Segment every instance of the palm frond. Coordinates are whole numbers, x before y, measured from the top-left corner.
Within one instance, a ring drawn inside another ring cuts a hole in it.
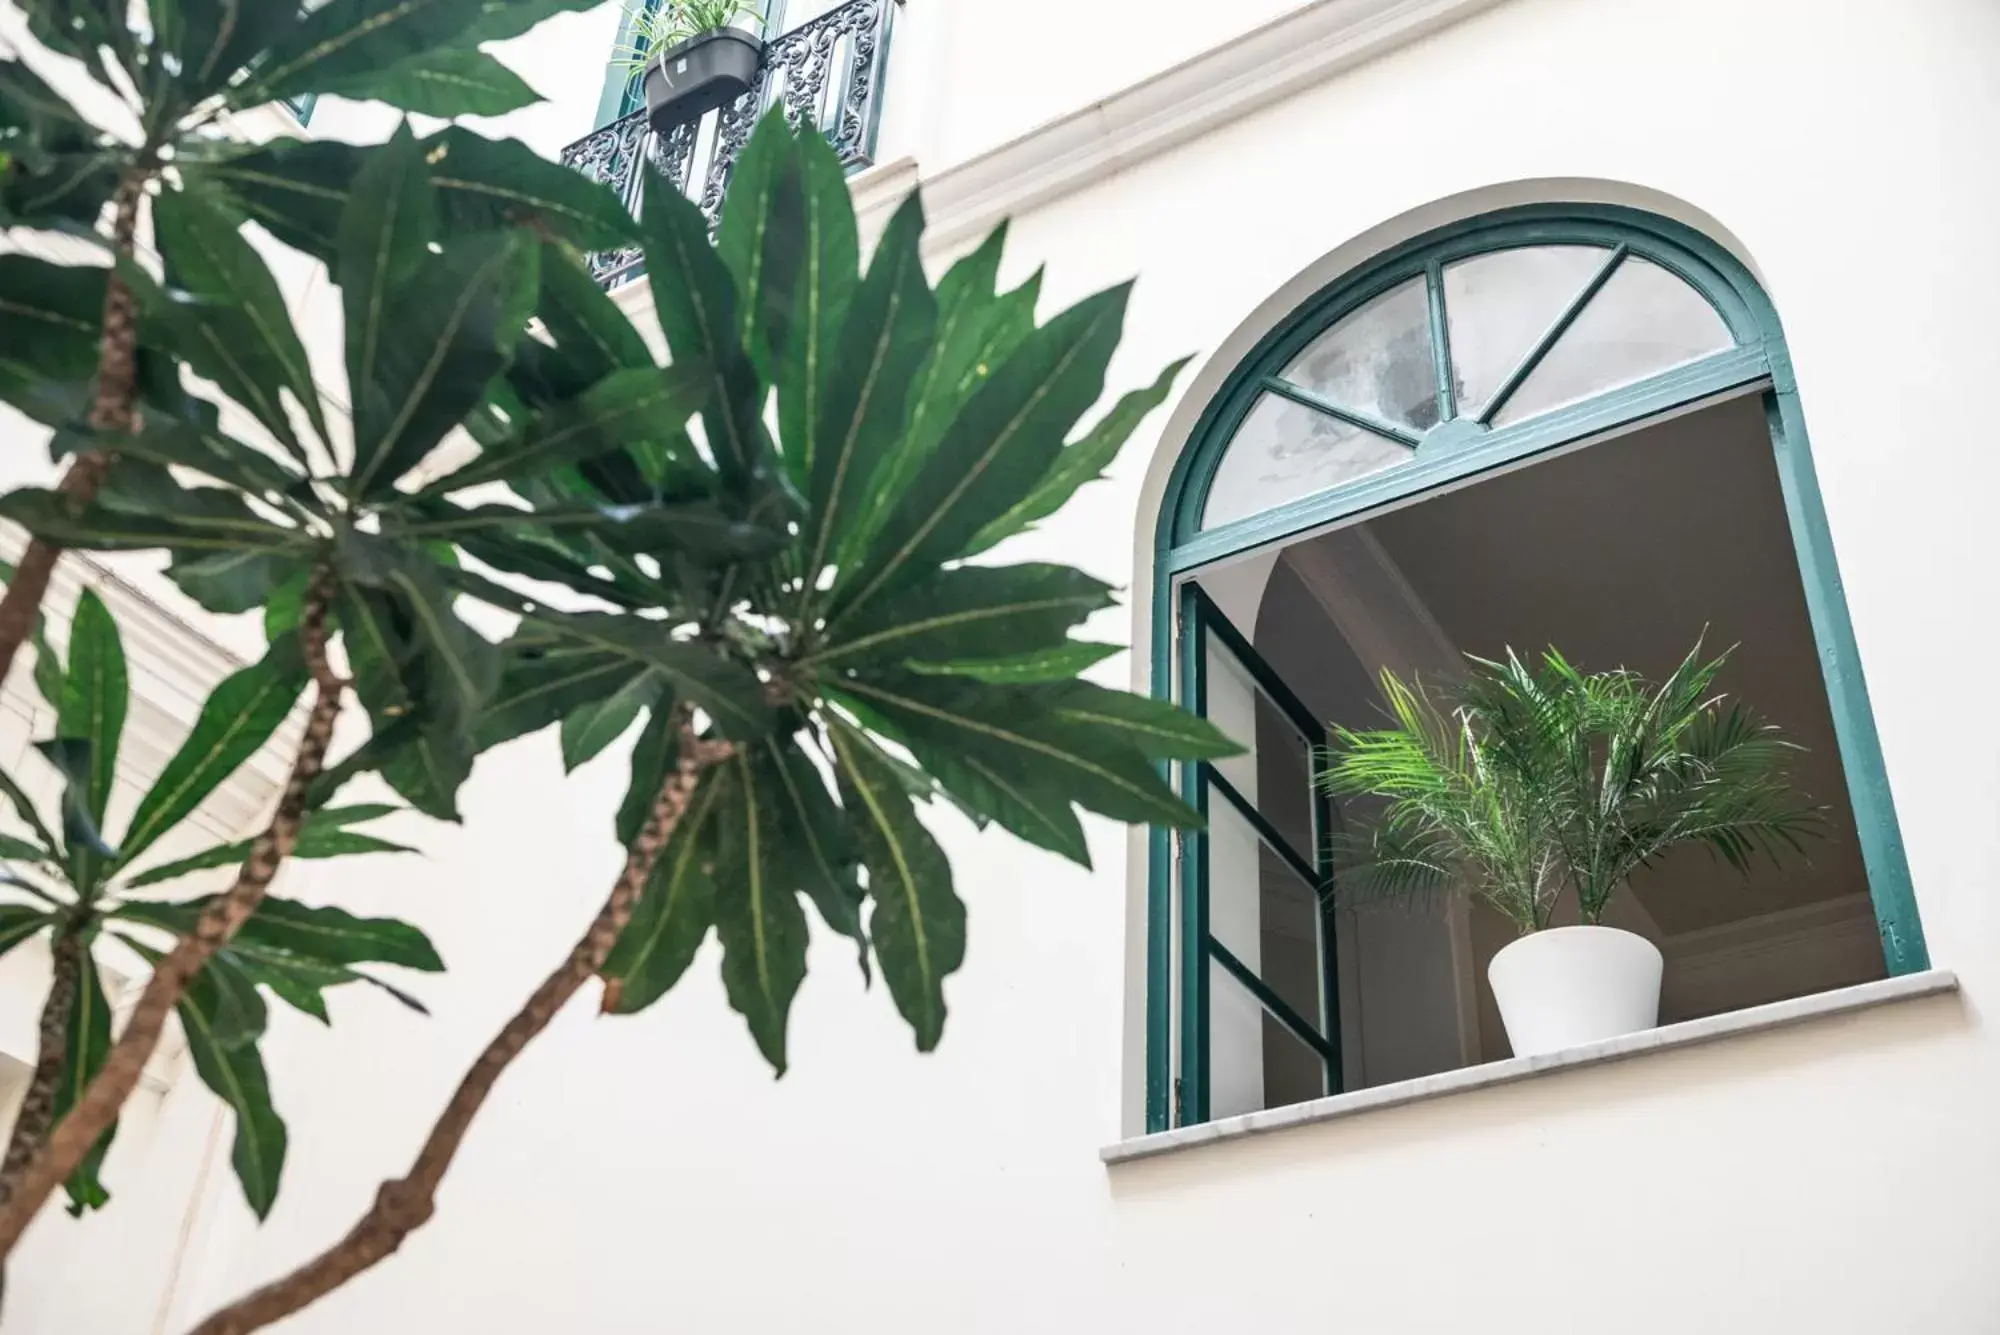
[[[1746,875],[1756,858],[1798,853],[1823,829],[1825,812],[1794,794],[1786,765],[1799,748],[1715,687],[1735,649],[1710,656],[1699,638],[1673,671],[1656,684],[1626,668],[1587,673],[1551,646],[1532,664],[1510,648],[1503,659],[1469,658],[1469,674],[1445,690],[1382,676],[1381,689],[1393,726],[1368,732],[1335,727],[1319,780],[1335,796],[1379,798],[1387,805],[1350,851],[1347,883],[1402,894],[1448,882],[1486,898],[1527,931],[1544,925],[1563,887],[1573,890],[1585,921],[1595,922],[1616,893],[1673,847],[1698,843]]]

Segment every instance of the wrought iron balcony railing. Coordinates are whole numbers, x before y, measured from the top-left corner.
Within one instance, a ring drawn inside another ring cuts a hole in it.
[[[660,133],[651,128],[644,107],[605,126],[564,150],[562,162],[613,188],[636,213],[650,180],[660,180],[696,200],[713,223],[738,156],[763,112],[780,104],[796,124],[817,124],[849,169],[872,164],[878,134],[892,16],[904,0],[849,0],[767,42],[758,86],[721,110]],[[643,257],[635,247],[591,256],[592,272],[607,289],[639,276]]]

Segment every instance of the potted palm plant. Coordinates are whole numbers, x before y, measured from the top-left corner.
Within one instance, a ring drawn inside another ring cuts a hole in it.
[[[757,85],[764,49],[762,38],[737,24],[760,17],[759,10],[738,0],[657,0],[632,11],[631,35],[621,64],[635,72],[641,72],[651,126],[662,133],[735,101]]]
[[[1330,793],[1380,804],[1344,849],[1342,886],[1367,893],[1466,892],[1483,899],[1514,923],[1521,935],[1493,957],[1488,974],[1515,1056],[1547,1052],[1656,1026],[1664,960],[1645,938],[1601,924],[1606,909],[1634,878],[1676,846],[1700,844],[1746,875],[1755,857],[1801,853],[1823,813],[1793,793],[1784,762],[1798,748],[1714,687],[1729,654],[1705,660],[1699,641],[1673,673],[1657,685],[1629,670],[1583,673],[1551,647],[1533,667],[1509,651],[1504,663],[1474,658],[1465,680],[1438,691],[1382,674],[1392,726],[1376,730],[1336,729],[1318,780]],[[1554,926],[1573,911],[1578,925]]]

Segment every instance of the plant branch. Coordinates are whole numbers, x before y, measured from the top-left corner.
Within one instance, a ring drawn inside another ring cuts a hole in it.
[[[53,945],[53,979],[39,1021],[37,1061],[0,1165],[0,1207],[12,1200],[28,1167],[46,1143],[54,1118],[56,1097],[64,1070],[67,1048],[68,1027],[87,962],[87,948],[80,933],[59,925]]]
[[[382,1184],[373,1205],[339,1242],[299,1268],[215,1313],[195,1328],[193,1335],[247,1335],[298,1312],[395,1253],[407,1237],[434,1216],[436,1192],[477,1115],[506,1070],[587,982],[598,974],[631,917],[660,854],[670,840],[707,770],[735,754],[731,743],[703,741],[696,736],[686,705],[677,707],[680,741],[677,765],[661,789],[606,903],[560,967],[550,975],[481,1053],[454,1092],[405,1177]]]
[[[126,1026],[79,1102],[55,1128],[44,1150],[27,1169],[16,1197],[0,1207],[0,1262],[8,1256],[49,1195],[74,1172],[97,1139],[115,1121],[157,1045],[168,1018],[195,976],[255,913],[282,864],[295,847],[306,810],[309,789],[321,770],[347,684],[328,663],[326,618],[333,590],[331,574],[323,567],[315,571],[302,608],[300,634],[306,660],[316,685],[315,699],[282,796],[267,828],[257,837],[232,889],[210,903],[191,931],[159,962]]]
[[[100,335],[97,385],[89,422],[95,430],[131,432],[136,389],[137,308],[135,296],[114,268],[108,274]],[[35,625],[62,548],[38,537],[30,541],[0,602],[0,685],[5,682],[17,652]],[[124,177],[115,195],[112,243],[115,260],[133,255],[139,208],[152,168],[143,162]],[[109,458],[100,451],[81,453],[66,472],[59,489],[78,507],[90,502],[109,469]]]

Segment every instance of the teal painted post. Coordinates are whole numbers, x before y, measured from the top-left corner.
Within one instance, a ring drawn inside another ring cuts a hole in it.
[[[1930,962],[1876,727],[1797,396],[1792,384],[1789,363],[1780,351],[1774,355],[1775,388],[1765,395],[1765,410],[1831,712],[1888,971],[1893,976],[1927,970]]]
[[[1183,1125],[1203,1122],[1209,1118],[1209,977],[1208,956],[1209,806],[1204,767],[1197,761],[1182,766],[1183,795],[1203,819],[1202,829],[1181,832],[1181,940],[1182,967],[1177,1120]],[[1207,711],[1206,672],[1206,630],[1201,591],[1189,583],[1182,587],[1180,600],[1181,698],[1186,707],[1205,718]]]
[[[1172,1124],[1172,927],[1174,907],[1173,863],[1176,834],[1164,826],[1155,825],[1150,828],[1145,919],[1146,943],[1145,996],[1145,1128],[1148,1133],[1166,1131]],[[1154,697],[1173,700],[1172,639],[1173,627],[1171,579],[1165,570],[1163,545],[1155,558],[1155,613],[1152,626],[1151,683]],[[1162,777],[1171,780],[1171,766],[1161,763]]]

